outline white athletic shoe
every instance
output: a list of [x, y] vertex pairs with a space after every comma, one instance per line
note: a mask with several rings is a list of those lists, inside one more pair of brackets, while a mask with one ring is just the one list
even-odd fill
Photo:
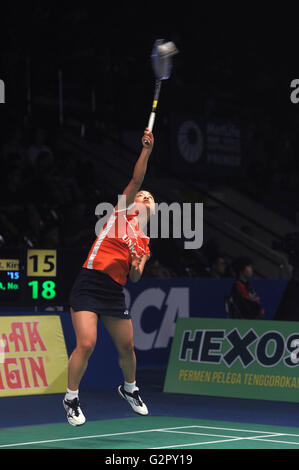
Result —
[[63, 400], [63, 405], [66, 412], [67, 419], [69, 423], [73, 426], [79, 426], [84, 424], [86, 420], [86, 419], [82, 412], [78, 398], [76, 398], [72, 400]]
[[134, 412], [140, 415], [147, 415], [148, 411], [147, 407], [142, 401], [139, 395], [139, 390], [138, 388], [132, 393], [127, 392], [121, 384], [118, 388], [118, 394], [128, 402], [132, 408]]

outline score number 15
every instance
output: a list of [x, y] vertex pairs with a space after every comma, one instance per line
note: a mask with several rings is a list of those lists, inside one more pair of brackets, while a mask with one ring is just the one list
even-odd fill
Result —
[[41, 250], [28, 249], [27, 254], [27, 277], [56, 277], [56, 258], [57, 260], [56, 250], [46, 250], [39, 249]]

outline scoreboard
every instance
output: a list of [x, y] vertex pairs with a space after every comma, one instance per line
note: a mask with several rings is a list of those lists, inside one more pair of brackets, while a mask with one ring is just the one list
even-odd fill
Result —
[[57, 254], [56, 250], [40, 250], [28, 249], [27, 253], [26, 268], [26, 281], [25, 290], [27, 297], [33, 301], [39, 301], [55, 299], [57, 296], [57, 285], [56, 281], [57, 275]]
[[84, 261], [84, 254], [79, 250], [35, 249], [28, 249], [24, 253], [0, 251], [0, 307], [11, 306], [66, 306], [68, 303], [68, 297], [75, 278]]
[[10, 300], [19, 299], [20, 295], [20, 284], [21, 280], [20, 277], [20, 258], [2, 258], [0, 261], [0, 300], [5, 299]]

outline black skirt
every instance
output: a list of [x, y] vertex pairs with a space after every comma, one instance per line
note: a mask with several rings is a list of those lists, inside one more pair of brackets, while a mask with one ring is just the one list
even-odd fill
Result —
[[109, 275], [101, 271], [92, 269], [82, 268], [81, 269], [76, 279], [70, 294], [69, 303], [74, 311], [92, 311], [99, 315], [106, 315], [126, 319], [132, 318], [125, 304], [125, 298], [122, 285], [113, 280]]

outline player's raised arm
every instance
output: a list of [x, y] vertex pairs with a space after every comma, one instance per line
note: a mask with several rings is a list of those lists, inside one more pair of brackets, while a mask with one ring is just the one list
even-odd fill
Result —
[[151, 133], [147, 127], [142, 138], [142, 143], [143, 147], [138, 159], [135, 165], [132, 177], [129, 183], [124, 190], [122, 195], [126, 197], [120, 198], [116, 207], [116, 209], [123, 209], [127, 207], [133, 203], [138, 192], [141, 186], [144, 179], [146, 173], [148, 160], [153, 148], [154, 142], [154, 138], [152, 132]]

